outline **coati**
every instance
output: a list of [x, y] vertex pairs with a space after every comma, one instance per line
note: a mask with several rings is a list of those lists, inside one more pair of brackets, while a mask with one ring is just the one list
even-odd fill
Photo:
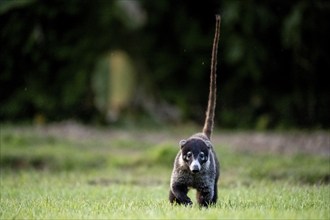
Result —
[[200, 206], [208, 206], [216, 203], [217, 199], [217, 184], [220, 173], [220, 165], [211, 142], [211, 135], [213, 130], [214, 118], [216, 103], [216, 75], [217, 53], [218, 44], [220, 33], [220, 23], [221, 19], [220, 15], [216, 15], [216, 20], [215, 33], [212, 52], [211, 66], [210, 83], [208, 104], [205, 121], [202, 133], [198, 133], [193, 135], [187, 139], [181, 140], [179, 144], [181, 148], [176, 157], [174, 162], [174, 166], [171, 177], [169, 197], [170, 202], [185, 205], [191, 205], [192, 201], [187, 195], [189, 187], [197, 190], [197, 200]]

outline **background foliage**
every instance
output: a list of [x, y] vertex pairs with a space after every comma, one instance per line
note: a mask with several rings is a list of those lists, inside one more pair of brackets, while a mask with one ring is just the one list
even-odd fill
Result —
[[[206, 3], [166, 0], [150, 1], [138, 1], [138, 14], [130, 7], [121, 7], [131, 1], [45, 1], [0, 1], [0, 38], [1, 50], [0, 57], [1, 85], [0, 116], [2, 121], [28, 119], [41, 117], [51, 121], [71, 118], [92, 121], [103, 115], [95, 106], [95, 92], [92, 87], [93, 73], [96, 65], [105, 53], [119, 49], [125, 51], [130, 57], [136, 70], [138, 86], [135, 98], [128, 109], [126, 115], [153, 115], [144, 108], [150, 101], [163, 109], [165, 105], [157, 105], [163, 101], [179, 109], [182, 114], [173, 121], [191, 121], [202, 122], [205, 110], [208, 84], [210, 58], [214, 27], [214, 14], [218, 13], [222, 14], [221, 38], [219, 50], [218, 73], [219, 93], [217, 113], [217, 125], [224, 127], [256, 128], [260, 129], [297, 127], [318, 128], [329, 128], [330, 122], [328, 111], [330, 105], [329, 90], [326, 79], [326, 73], [330, 71], [328, 59], [329, 39], [328, 23], [330, 14], [330, 4], [325, 1], [296, 0], [292, 1], [219, 1], [213, 0]], [[156, 107], [153, 112], [160, 112]]]

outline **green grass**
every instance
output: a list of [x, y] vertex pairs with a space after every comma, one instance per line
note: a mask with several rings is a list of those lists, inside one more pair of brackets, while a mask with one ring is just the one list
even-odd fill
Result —
[[[289, 155], [250, 153], [243, 153], [232, 151], [229, 146], [216, 146], [221, 162], [221, 178], [219, 186], [219, 200], [217, 205], [208, 209], [200, 208], [195, 204], [191, 207], [171, 206], [167, 200], [172, 163], [177, 152], [176, 137], [156, 144], [152, 140], [136, 138], [136, 134], [123, 136], [81, 138], [75, 139], [53, 135], [45, 135], [33, 129], [18, 130], [14, 127], [1, 127], [1, 153], [0, 157], [1, 173], [0, 179], [1, 189], [0, 219], [75, 219], [79, 218], [92, 219], [210, 219], [222, 218], [239, 219], [273, 218], [284, 219], [329, 219], [330, 215], [329, 158], [315, 155]], [[195, 202], [195, 191], [190, 191], [189, 195]], [[170, 138], [172, 134], [167, 131], [161, 131]], [[140, 131], [137, 135], [142, 135], [144, 131]]]

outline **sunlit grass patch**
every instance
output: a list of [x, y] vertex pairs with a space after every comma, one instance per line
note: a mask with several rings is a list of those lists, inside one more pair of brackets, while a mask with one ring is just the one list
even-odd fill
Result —
[[[56, 174], [30, 171], [14, 174], [8, 174], [1, 178], [2, 195], [1, 200], [1, 219], [14, 218], [109, 218], [117, 219], [122, 218], [132, 219], [141, 218], [161, 218], [190, 218], [194, 217], [199, 219], [230, 218], [308, 218], [318, 219], [329, 217], [329, 190], [327, 186], [298, 186], [279, 182], [273, 183], [268, 182], [256, 183], [250, 186], [243, 186], [232, 188], [219, 186], [219, 201], [217, 205], [208, 209], [200, 208], [195, 204], [191, 207], [173, 206], [168, 203], [166, 196], [168, 192], [168, 185], [164, 182], [155, 185], [128, 183], [90, 184], [89, 180], [97, 178], [102, 173], [60, 173]], [[124, 178], [134, 178], [134, 173], [126, 173]], [[111, 174], [118, 177], [119, 173], [115, 172]], [[192, 198], [195, 192], [190, 192]]]

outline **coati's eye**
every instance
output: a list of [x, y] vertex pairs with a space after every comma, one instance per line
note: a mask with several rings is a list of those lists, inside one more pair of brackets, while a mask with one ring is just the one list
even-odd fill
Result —
[[205, 156], [204, 152], [200, 152], [199, 156], [202, 161], [206, 160], [206, 156]]
[[192, 154], [189, 150], [189, 152], [183, 156], [183, 159], [187, 161], [189, 161], [190, 157], [191, 159]]
[[192, 155], [192, 154], [189, 150], [189, 152], [183, 155], [183, 159], [188, 162], [190, 159]]

